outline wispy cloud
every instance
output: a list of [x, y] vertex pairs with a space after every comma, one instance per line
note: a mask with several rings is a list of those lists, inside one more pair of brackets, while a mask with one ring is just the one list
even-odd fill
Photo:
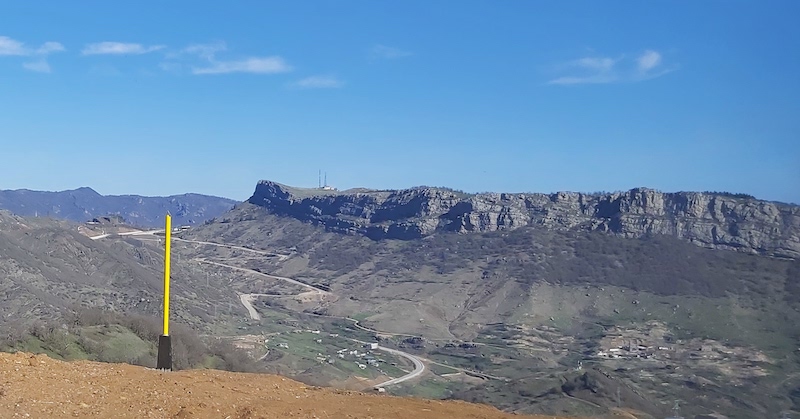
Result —
[[345, 82], [333, 76], [312, 76], [297, 81], [291, 85], [295, 87], [305, 89], [326, 89], [339, 88], [343, 87]]
[[60, 52], [65, 51], [65, 47], [61, 43], [55, 42], [46, 42], [36, 49], [30, 48], [21, 42], [6, 36], [0, 36], [0, 55], [13, 56], [45, 56], [55, 52]]
[[64, 46], [60, 43], [56, 42], [46, 42], [34, 52], [39, 55], [48, 55], [55, 52], [62, 52], [66, 50]]
[[610, 57], [598, 56], [585, 57], [557, 65], [557, 71], [565, 74], [549, 80], [548, 84], [559, 85], [600, 84], [644, 81], [659, 77], [675, 70], [677, 66], [666, 67], [661, 53], [653, 50], [646, 50], [634, 59], [627, 59], [624, 55], [620, 58], [616, 59]]
[[590, 69], [593, 69], [605, 71], [612, 69], [615, 64], [618, 61], [607, 57], [586, 57], [574, 61], [574, 65]]
[[46, 60], [42, 58], [42, 59], [34, 61], [28, 62], [23, 63], [23, 68], [32, 71], [42, 73], [51, 73], [52, 70], [49, 64]]
[[29, 55], [29, 54], [23, 43], [8, 37], [4, 36], [0, 36], [0, 56], [4, 55], [7, 56], [20, 56]]
[[65, 47], [61, 43], [55, 42], [46, 42], [38, 48], [31, 48], [27, 46], [22, 42], [6, 36], [0, 36], [0, 56], [14, 56], [37, 57], [35, 60], [23, 63], [22, 67], [31, 71], [43, 73], [49, 73], [53, 71], [45, 58], [52, 53], [66, 51]]
[[413, 55], [413, 53], [409, 51], [402, 50], [397, 48], [379, 44], [374, 46], [371, 50], [371, 54], [376, 57], [380, 58], [389, 59], [395, 59], [407, 57]]
[[254, 57], [236, 61], [212, 61], [210, 65], [205, 67], [196, 67], [192, 69], [192, 73], [198, 75], [209, 75], [235, 73], [271, 74], [288, 72], [293, 69], [286, 63], [284, 59], [278, 56], [272, 56], [268, 57]]
[[607, 74], [597, 74], [599, 75], [584, 76], [578, 77], [570, 76], [560, 77], [549, 81], [548, 84], [561, 85], [590, 84], [598, 84], [611, 83], [617, 81], [614, 75]]
[[638, 57], [637, 61], [639, 70], [645, 72], [652, 70], [660, 64], [662, 60], [661, 54], [658, 51], [648, 50]]
[[109, 42], [100, 42], [86, 45], [81, 52], [82, 55], [140, 55], [160, 50], [166, 47], [162, 45], [145, 46], [141, 44], [135, 43]]
[[211, 61], [213, 61], [217, 53], [227, 50], [227, 45], [223, 42], [214, 42], [216, 43], [200, 44], [194, 44], [187, 47], [182, 50], [180, 53], [197, 55], [199, 57]]
[[166, 60], [159, 65], [162, 70], [178, 74], [182, 73], [188, 69], [195, 75], [213, 75], [237, 73], [266, 74], [286, 73], [292, 71], [292, 67], [280, 56], [248, 57], [236, 60], [221, 60], [217, 57], [220, 53], [228, 50], [227, 43], [220, 41], [210, 43], [192, 44], [180, 50], [166, 54]]

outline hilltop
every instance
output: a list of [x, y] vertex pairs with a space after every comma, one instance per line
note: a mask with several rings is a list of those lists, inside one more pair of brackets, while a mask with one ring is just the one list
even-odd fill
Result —
[[22, 189], [18, 190], [0, 190], [0, 209], [8, 210], [18, 215], [34, 217], [49, 217], [79, 222], [85, 222], [97, 217], [112, 215], [120, 216], [128, 223], [143, 227], [156, 227], [163, 226], [164, 214], [170, 212], [176, 225], [189, 225], [198, 224], [217, 216], [232, 208], [237, 202], [229, 199], [198, 194], [186, 194], [161, 197], [152, 197], [133, 195], [102, 195], [87, 186], [78, 189], [53, 192]]
[[520, 418], [545, 419], [541, 416], [510, 415], [488, 406], [455, 401], [437, 401], [403, 398], [314, 387], [274, 375], [233, 373], [213, 370], [166, 372], [123, 364], [108, 364], [85, 361], [68, 363], [54, 360], [42, 355], [0, 353], [0, 374], [5, 378], [0, 390], [0, 417], [45, 417], [188, 418], [262, 418], [285, 417], [314, 418], [456, 418], [489, 419]]

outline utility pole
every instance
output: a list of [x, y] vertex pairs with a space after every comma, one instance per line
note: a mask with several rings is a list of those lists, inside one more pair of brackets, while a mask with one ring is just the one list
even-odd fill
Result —
[[672, 412], [673, 410], [673, 416], [667, 419], [684, 419], [680, 414], [680, 407], [679, 402], [680, 401], [676, 400], [673, 407]]

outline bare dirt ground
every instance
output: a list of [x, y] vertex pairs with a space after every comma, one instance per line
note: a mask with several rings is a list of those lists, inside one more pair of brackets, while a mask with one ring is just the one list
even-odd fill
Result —
[[127, 365], [90, 362], [60, 362], [42, 355], [0, 353], [0, 417], [58, 418], [63, 417], [144, 418], [228, 418], [232, 419], [289, 417], [304, 418], [444, 418], [546, 418], [542, 416], [527, 416], [506, 414], [492, 407], [455, 401], [439, 401], [405, 398], [313, 387], [280, 376], [234, 373], [212, 370], [165, 372]]

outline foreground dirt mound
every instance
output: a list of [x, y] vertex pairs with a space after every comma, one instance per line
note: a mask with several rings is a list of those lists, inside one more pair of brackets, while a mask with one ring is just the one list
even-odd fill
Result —
[[91, 362], [60, 362], [41, 355], [0, 353], [0, 418], [21, 417], [44, 418], [56, 417], [205, 418], [267, 418], [286, 417], [332, 419], [337, 418], [521, 418], [525, 416], [507, 414], [488, 406], [452, 401], [447, 402], [404, 398], [312, 387], [280, 376], [232, 373], [210, 370], [164, 372], [122, 364], [110, 364]]

